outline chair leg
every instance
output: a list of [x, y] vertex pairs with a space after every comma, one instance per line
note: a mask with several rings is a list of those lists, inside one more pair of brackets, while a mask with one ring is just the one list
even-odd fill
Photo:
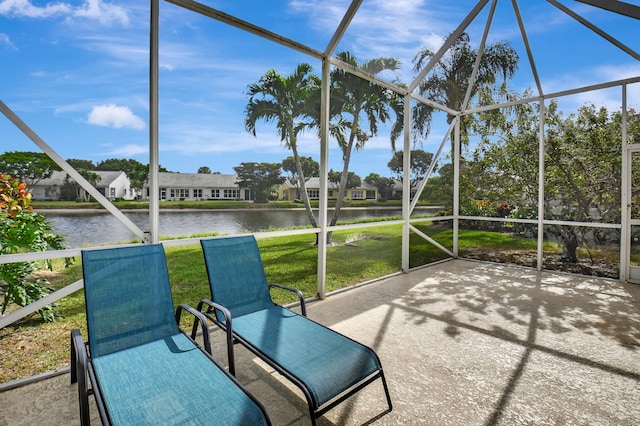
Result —
[[72, 331], [70, 335], [70, 383], [73, 384], [77, 382], [77, 363], [76, 350], [74, 340], [74, 332]]
[[82, 426], [90, 424], [88, 395], [89, 393], [87, 379], [87, 354], [85, 345], [79, 330], [74, 328], [71, 333], [71, 383], [77, 383], [78, 389], [79, 408], [80, 414], [80, 421]]
[[312, 426], [317, 426], [317, 417], [316, 413], [313, 409], [310, 403], [309, 402], [309, 406], [310, 418]]
[[391, 412], [393, 408], [389, 390], [384, 373], [381, 369], [380, 374], [382, 382], [388, 405], [389, 412]]

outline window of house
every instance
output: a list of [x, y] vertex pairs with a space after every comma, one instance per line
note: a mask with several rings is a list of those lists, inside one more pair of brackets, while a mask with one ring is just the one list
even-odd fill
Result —
[[112, 187], [110, 189], [110, 197], [116, 197], [116, 188]]
[[356, 199], [361, 200], [359, 199], [364, 199], [364, 191], [360, 190], [352, 190], [351, 194], [352, 198], [352, 199]]
[[235, 189], [225, 189], [224, 192], [224, 198], [232, 198], [234, 199], [239, 198], [239, 190]]
[[46, 198], [56, 198], [57, 196], [57, 189], [55, 188], [45, 187], [44, 192], [45, 199]]
[[212, 189], [211, 192], [211, 198], [220, 198], [220, 189]]
[[311, 199], [319, 199], [319, 190], [310, 189], [312, 190], [307, 190], [308, 197]]
[[170, 190], [170, 198], [188, 198], [189, 196], [189, 189], [183, 188], [179, 188], [175, 189], [173, 188], [171, 189]]
[[194, 189], [193, 192], [193, 198], [202, 198], [203, 191], [201, 190], [203, 189]]

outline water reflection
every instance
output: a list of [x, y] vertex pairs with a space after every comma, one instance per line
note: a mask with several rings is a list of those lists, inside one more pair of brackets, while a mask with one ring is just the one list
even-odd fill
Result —
[[[161, 237], [185, 236], [194, 234], [216, 232], [222, 234], [231, 234], [245, 232], [256, 232], [265, 230], [309, 225], [305, 210], [278, 209], [255, 210], [244, 209], [239, 210], [185, 211], [160, 211], [159, 228]], [[49, 212], [45, 210], [40, 212], [45, 216], [56, 232], [65, 235], [65, 244], [70, 248], [75, 248], [131, 241], [137, 237], [108, 212], [101, 212], [76, 210]], [[341, 211], [341, 221], [349, 221], [366, 218], [400, 216], [402, 210], [394, 208], [382, 209], [350, 209]], [[143, 230], [148, 230], [148, 211], [129, 211], [124, 214]]]

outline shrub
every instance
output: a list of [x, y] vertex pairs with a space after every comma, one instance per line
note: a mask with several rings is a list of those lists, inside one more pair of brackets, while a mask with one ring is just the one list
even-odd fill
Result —
[[[37, 251], [45, 251], [49, 248], [62, 249], [63, 237], [53, 232], [52, 227], [45, 221], [44, 217], [34, 212], [30, 206], [31, 196], [27, 189], [27, 185], [8, 175], [0, 174], [0, 255], [12, 254]], [[38, 300], [49, 293], [49, 282], [45, 279], [37, 277], [33, 274], [41, 268], [41, 264], [37, 262], [15, 262], [0, 265], [0, 291], [3, 297], [1, 312], [3, 315], [12, 302], [22, 307]], [[53, 321], [57, 315], [51, 304], [37, 311], [44, 321]], [[51, 264], [47, 261], [44, 265], [50, 268]]]

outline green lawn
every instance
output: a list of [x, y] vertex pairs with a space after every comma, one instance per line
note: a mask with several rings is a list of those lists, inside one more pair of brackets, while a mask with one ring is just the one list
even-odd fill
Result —
[[[69, 332], [74, 328], [81, 328], [86, 337], [83, 292], [79, 291], [57, 302], [57, 309], [61, 316], [57, 322], [43, 324], [35, 314], [0, 330], [0, 383], [26, 377], [59, 368], [68, 365]], [[401, 267], [401, 225], [393, 225], [338, 231], [333, 232], [333, 240], [336, 244], [328, 248], [327, 259], [327, 292], [339, 289], [400, 271]], [[317, 295], [317, 251], [314, 234], [258, 239], [268, 281], [282, 284], [300, 289], [308, 298]], [[166, 251], [174, 304], [186, 303], [196, 305], [201, 299], [210, 297], [203, 257], [199, 244], [189, 246], [167, 247]], [[466, 247], [479, 244], [490, 249], [510, 247], [523, 249], [535, 246], [535, 242], [493, 232], [466, 231], [461, 233], [460, 243], [461, 251]], [[412, 233], [410, 247], [410, 265], [414, 267], [446, 258], [446, 254]], [[64, 270], [62, 260], [55, 261], [55, 272], [49, 276], [53, 288], [58, 289], [81, 278], [81, 268], [78, 260], [70, 267]], [[445, 247], [451, 248], [452, 236], [451, 230], [432, 226], [426, 223], [418, 227]], [[272, 294], [278, 303], [293, 302], [295, 297], [285, 292]]]

